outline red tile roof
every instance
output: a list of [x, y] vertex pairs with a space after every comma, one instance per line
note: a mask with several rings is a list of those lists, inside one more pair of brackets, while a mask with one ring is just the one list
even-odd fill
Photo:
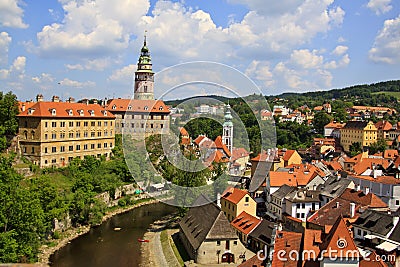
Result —
[[244, 211], [238, 215], [231, 223], [232, 226], [237, 230], [241, 232], [246, 235], [250, 234], [261, 222], [262, 220], [251, 215]]
[[66, 102], [36, 102], [29, 108], [22, 112], [17, 116], [22, 117], [37, 117], [60, 118], [116, 118], [111, 112], [107, 112], [104, 108], [97, 104], [72, 103]]
[[184, 127], [179, 127], [181, 137], [182, 136], [189, 136], [189, 133], [187, 131]]
[[382, 165], [385, 169], [389, 166], [390, 162], [390, 160], [381, 158], [363, 158], [353, 166], [353, 173], [359, 175], [363, 173], [367, 170], [369, 169], [373, 170], [374, 166]]
[[315, 266], [319, 266], [319, 263], [316, 261], [318, 256], [320, 253], [320, 246], [322, 242], [322, 231], [320, 230], [306, 229], [304, 230], [303, 243], [303, 249], [309, 252], [308, 257], [303, 259], [302, 266], [306, 267]]
[[392, 128], [393, 127], [391, 123], [387, 121], [377, 121], [379, 122], [375, 123], [375, 127], [379, 130], [384, 131], [390, 131]]
[[352, 177], [358, 178], [363, 180], [375, 182], [375, 183], [390, 184], [395, 185], [400, 184], [400, 179], [398, 179], [392, 176], [379, 176], [375, 178], [370, 176], [363, 176], [359, 175], [355, 176], [353, 175]]
[[359, 266], [360, 267], [387, 267], [388, 265], [383, 261], [381, 257], [378, 257], [378, 256], [374, 251], [371, 253], [366, 257], [365, 257], [360, 261]]
[[238, 159], [249, 156], [250, 153], [244, 148], [233, 148], [232, 151], [231, 161], [236, 161]]
[[284, 154], [282, 158], [283, 158], [284, 162], [285, 161], [291, 160], [290, 159], [296, 151], [297, 150], [287, 150]]
[[[307, 222], [313, 224], [318, 225], [325, 228], [325, 232], [329, 231], [339, 217], [343, 217], [347, 219], [353, 221], [357, 219], [359, 215], [359, 210], [361, 205], [356, 203], [355, 210], [355, 217], [351, 219], [350, 208], [351, 201], [343, 199], [338, 197], [332, 200], [323, 206], [307, 219]], [[339, 206], [336, 206], [338, 202]]]
[[23, 112], [23, 109], [26, 110], [35, 104], [35, 102], [24, 102], [18, 101], [19, 111], [20, 113]]
[[[302, 233], [289, 232], [285, 231], [278, 231], [276, 236], [274, 248], [273, 258], [271, 267], [297, 267], [298, 263], [298, 260], [293, 261], [289, 258], [289, 254], [293, 251], [297, 251], [297, 252], [301, 251]], [[279, 251], [286, 251], [284, 258], [287, 258], [287, 261], [281, 260], [283, 253]], [[278, 256], [278, 252], [281, 254]]]
[[249, 196], [247, 191], [240, 189], [231, 187], [231, 188], [226, 189], [221, 198], [222, 198], [234, 204], [238, 204], [245, 196]]
[[345, 125], [345, 123], [333, 122], [331, 122], [324, 126], [326, 128], [332, 128], [339, 129], [344, 127]]
[[[347, 227], [345, 222], [341, 216], [336, 220], [336, 221], [329, 232], [328, 236], [324, 240], [324, 241], [320, 247], [322, 256], [324, 257], [334, 258], [338, 259], [348, 257], [350, 255], [354, 255], [354, 257], [359, 258], [360, 254], [355, 244], [348, 228]], [[350, 252], [354, 252], [354, 254], [350, 254]], [[350, 260], [349, 258], [346, 260]]]
[[313, 165], [307, 164], [308, 165], [302, 164], [293, 164], [285, 167], [289, 169], [293, 169], [293, 171], [270, 171], [270, 187], [279, 187], [285, 184], [291, 186], [305, 186], [313, 179], [318, 175], [325, 178], [325, 174], [320, 169]]
[[384, 151], [383, 157], [386, 159], [396, 159], [394, 158], [398, 157], [399, 154], [397, 150], [395, 149], [388, 149]]
[[346, 188], [344, 192], [339, 197], [342, 199], [344, 199], [360, 205], [364, 207], [377, 208], [386, 208], [389, 206], [384, 202], [379, 198], [379, 197], [372, 193], [371, 192], [366, 195], [365, 195], [363, 191], [358, 191], [353, 189], [347, 188]]
[[214, 142], [217, 149], [222, 149], [223, 151], [227, 156], [227, 157], [231, 157], [231, 153], [229, 149], [227, 147], [222, 141], [222, 137], [221, 136], [217, 136], [217, 137]]
[[107, 109], [111, 112], [125, 112], [129, 111], [136, 112], [153, 113], [151, 112], [168, 114], [171, 113], [169, 109], [162, 100], [146, 100], [126, 99], [112, 99], [107, 102]]

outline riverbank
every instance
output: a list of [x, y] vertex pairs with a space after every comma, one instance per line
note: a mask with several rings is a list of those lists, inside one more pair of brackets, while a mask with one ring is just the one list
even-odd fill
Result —
[[[52, 239], [48, 242], [51, 246], [47, 245], [43, 245], [40, 250], [38, 263], [37, 264], [41, 266], [49, 266], [50, 261], [50, 256], [57, 251], [69, 243], [74, 239], [89, 232], [91, 228], [90, 226], [82, 226], [77, 228], [72, 228], [62, 233], [61, 238], [59, 239]], [[141, 199], [137, 200], [142, 202], [134, 204], [130, 206], [116, 208], [109, 211], [104, 215], [102, 219], [102, 223], [106, 221], [116, 215], [124, 213], [144, 205], [154, 204], [159, 202], [160, 200], [150, 198]]]

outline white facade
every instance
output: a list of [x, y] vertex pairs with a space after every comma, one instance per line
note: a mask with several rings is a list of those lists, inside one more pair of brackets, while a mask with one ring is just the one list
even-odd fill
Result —
[[310, 211], [314, 211], [320, 209], [319, 202], [303, 202], [293, 203], [288, 200], [286, 200], [286, 213], [290, 214], [291, 217], [297, 218], [305, 222], [307, 218], [310, 214]]

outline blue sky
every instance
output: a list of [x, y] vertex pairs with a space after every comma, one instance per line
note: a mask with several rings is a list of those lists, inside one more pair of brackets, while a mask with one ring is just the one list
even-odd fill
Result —
[[[400, 0], [361, 0], [357, 1], [341, 0], [206, 0], [165, 1], [147, 0], [45, 0], [41, 1], [27, 0], [0, 0], [0, 87], [2, 91], [12, 90], [21, 100], [34, 99], [39, 92], [49, 99], [55, 94], [66, 100], [70, 95], [76, 98], [93, 97], [99, 98], [130, 97], [132, 92], [132, 76], [136, 68], [139, 50], [143, 42], [144, 30], [148, 31], [148, 44], [153, 58], [153, 69], [157, 72], [176, 64], [195, 61], [210, 61], [225, 64], [239, 70], [255, 82], [264, 94], [276, 94], [284, 92], [299, 92], [340, 88], [353, 85], [400, 79]], [[156, 97], [164, 93], [156, 91]], [[175, 72], [177, 80], [180, 74]]]

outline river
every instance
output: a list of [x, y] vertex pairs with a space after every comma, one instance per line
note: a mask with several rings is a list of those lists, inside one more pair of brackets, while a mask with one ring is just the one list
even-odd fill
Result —
[[[152, 222], [160, 219], [164, 216], [176, 211], [175, 207], [170, 206], [162, 203], [156, 203], [142, 206], [122, 214], [117, 215], [111, 218], [99, 226], [91, 229], [88, 233], [77, 238], [70, 243], [53, 254], [50, 259], [51, 266], [68, 267], [88, 267], [92, 266], [101, 267], [111, 267], [139, 266], [140, 260], [140, 244], [137, 240], [142, 237]], [[114, 228], [122, 228], [115, 232]]]

